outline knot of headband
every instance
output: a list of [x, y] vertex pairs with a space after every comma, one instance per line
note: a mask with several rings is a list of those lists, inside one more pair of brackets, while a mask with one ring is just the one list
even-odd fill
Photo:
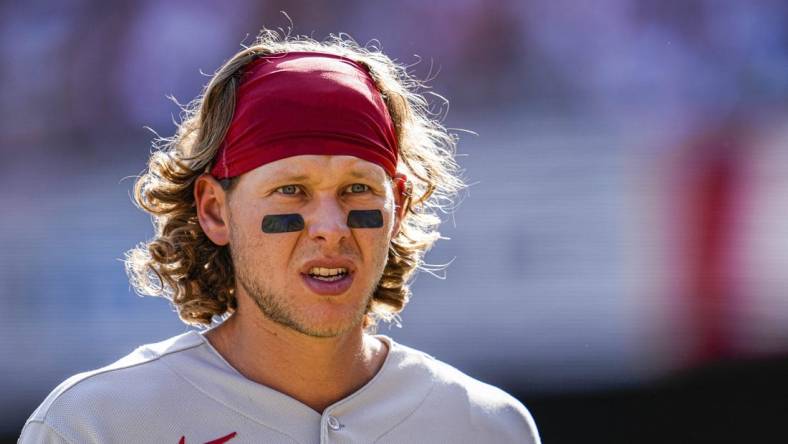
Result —
[[237, 93], [235, 109], [229, 129], [215, 159], [210, 174], [218, 179], [232, 178], [274, 161], [298, 155], [351, 155], [379, 165], [393, 178], [396, 172], [398, 149], [394, 126], [385, 103], [366, 68], [361, 64], [341, 56], [318, 52], [289, 52], [264, 56], [248, 64], [243, 72]]

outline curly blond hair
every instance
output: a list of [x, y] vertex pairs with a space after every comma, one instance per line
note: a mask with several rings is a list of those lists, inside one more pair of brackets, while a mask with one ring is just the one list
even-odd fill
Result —
[[173, 303], [182, 321], [190, 325], [207, 326], [217, 317], [224, 318], [236, 310], [234, 266], [227, 246], [217, 246], [204, 233], [198, 220], [193, 191], [196, 178], [208, 171], [231, 122], [235, 106], [235, 96], [244, 66], [264, 55], [296, 51], [315, 51], [332, 53], [354, 60], [367, 67], [387, 106], [394, 123], [400, 151], [397, 169], [409, 176], [412, 186], [399, 233], [391, 240], [386, 267], [368, 306], [364, 327], [374, 327], [379, 320], [392, 321], [407, 303], [411, 294], [407, 282], [417, 268], [424, 268], [423, 255], [440, 237], [438, 211], [452, 210], [455, 196], [465, 185], [460, 176], [461, 170], [455, 161], [456, 137], [441, 125], [422, 92], [427, 86], [410, 76], [405, 67], [394, 62], [374, 46], [362, 47], [346, 35], [332, 35], [322, 43], [303, 36], [291, 36], [264, 29], [253, 45], [243, 48], [217, 71], [200, 96], [184, 107], [180, 122], [174, 137], [157, 139], [146, 170], [135, 182], [134, 199], [138, 207], [152, 215], [155, 232], [154, 238], [137, 246], [126, 253], [125, 267], [131, 283], [138, 293], [166, 297]]

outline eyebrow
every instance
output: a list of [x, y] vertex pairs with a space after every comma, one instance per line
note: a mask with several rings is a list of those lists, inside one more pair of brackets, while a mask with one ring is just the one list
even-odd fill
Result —
[[[289, 175], [277, 177], [275, 180], [277, 182], [310, 182], [310, 176], [303, 174], [296, 174], [294, 175]], [[359, 179], [375, 179], [372, 175], [363, 173], [358, 171], [352, 170], [348, 174], [353, 177]]]
[[309, 177], [310, 176], [304, 175], [287, 175], [289, 176], [277, 177], [275, 179], [276, 182], [289, 182], [287, 181], [296, 182], [301, 182], [308, 181]]
[[360, 172], [354, 170], [349, 173], [353, 177], [361, 179], [366, 178], [371, 178], [370, 176]]

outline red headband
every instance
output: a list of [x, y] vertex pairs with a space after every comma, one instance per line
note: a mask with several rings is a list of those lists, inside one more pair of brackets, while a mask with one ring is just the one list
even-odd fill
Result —
[[270, 162], [297, 155], [351, 155], [380, 165], [392, 178], [396, 172], [398, 149], [394, 126], [382, 97], [365, 67], [359, 63], [337, 55], [315, 52], [291, 52], [262, 57], [247, 65], [237, 91], [235, 111], [227, 134], [216, 156], [211, 175], [218, 179], [235, 177]]

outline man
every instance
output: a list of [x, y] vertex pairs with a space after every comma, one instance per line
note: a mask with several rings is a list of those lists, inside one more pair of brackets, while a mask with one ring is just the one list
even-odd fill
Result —
[[540, 442], [534, 423], [524, 406], [503, 391], [480, 382], [431, 357], [371, 331], [379, 320], [391, 320], [408, 303], [408, 279], [438, 235], [435, 211], [462, 187], [453, 158], [454, 140], [427, 112], [425, 100], [412, 89], [419, 85], [386, 56], [338, 38], [321, 43], [306, 39], [282, 39], [266, 31], [256, 44], [241, 51], [221, 67], [171, 139], [152, 154], [148, 170], [135, 184], [136, 203], [154, 216], [157, 237], [128, 253], [127, 270], [138, 291], [169, 297], [186, 323], [214, 327], [141, 347], [114, 364], [70, 378], [54, 390], [27, 421], [19, 442], [132, 442], [213, 443], [236, 442], [291, 443]]

